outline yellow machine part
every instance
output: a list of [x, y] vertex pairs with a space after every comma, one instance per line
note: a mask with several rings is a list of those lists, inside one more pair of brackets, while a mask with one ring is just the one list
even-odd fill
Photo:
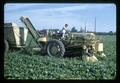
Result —
[[46, 37], [42, 37], [37, 40], [40, 42], [47, 42], [48, 40], [48, 38]]
[[5, 23], [4, 26], [4, 35], [5, 39], [9, 41], [9, 43], [11, 46], [12, 47], [20, 47], [24, 45], [26, 41], [28, 32], [29, 31], [25, 28], [21, 27], [21, 28], [16, 25], [18, 24], [14, 23]]
[[101, 52], [103, 51], [103, 43], [96, 43], [95, 47], [96, 51]]

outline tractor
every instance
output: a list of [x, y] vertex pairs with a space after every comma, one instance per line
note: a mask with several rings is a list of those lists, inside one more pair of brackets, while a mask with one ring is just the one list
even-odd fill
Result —
[[[62, 38], [61, 33], [57, 33], [57, 31], [45, 30], [45, 32], [41, 31], [41, 33], [40, 33], [35, 29], [30, 20], [28, 17], [23, 16], [19, 19], [25, 24], [25, 27], [32, 36], [35, 41], [37, 44], [41, 52], [47, 53], [49, 56], [53, 56], [64, 57], [65, 55], [69, 55], [78, 54], [81, 56], [82, 56], [82, 52], [83, 46], [86, 46], [87, 48], [91, 46], [94, 48], [94, 52], [97, 53], [102, 53], [103, 55], [103, 42], [98, 39], [96, 39], [96, 35], [93, 33], [78, 33], [68, 32], [65, 37], [66, 38]], [[10, 41], [12, 39], [7, 39], [10, 37], [7, 37], [5, 41], [8, 40]], [[26, 38], [26, 34], [25, 33], [25, 38], [23, 38], [24, 41]], [[5, 43], [7, 47], [9, 45]], [[13, 32], [16, 33], [15, 29]], [[7, 34], [6, 32], [5, 36]], [[20, 41], [19, 42], [20, 44]]]

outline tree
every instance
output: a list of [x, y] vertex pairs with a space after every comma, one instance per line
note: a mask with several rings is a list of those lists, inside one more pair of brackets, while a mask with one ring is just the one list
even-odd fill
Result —
[[74, 26], [71, 30], [71, 32], [77, 32], [77, 30]]
[[108, 32], [109, 35], [113, 35], [113, 32], [111, 31]]

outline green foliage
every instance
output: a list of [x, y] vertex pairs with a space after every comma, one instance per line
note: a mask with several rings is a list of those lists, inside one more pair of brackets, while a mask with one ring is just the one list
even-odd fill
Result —
[[106, 58], [96, 57], [98, 58], [100, 62], [92, 63], [85, 62], [81, 61], [79, 57], [69, 58], [61, 58], [45, 56], [38, 54], [31, 56], [30, 56], [27, 54], [25, 54], [20, 51], [8, 52], [10, 53], [5, 54], [4, 59], [4, 77], [7, 79], [45, 79], [62, 79], [66, 80], [71, 79], [88, 80], [92, 80], [107, 79], [115, 79], [116, 75], [116, 36], [109, 36], [105, 35], [107, 36], [102, 36], [102, 37], [104, 44], [104, 50], [107, 57]]
[[74, 26], [71, 30], [71, 32], [77, 32], [77, 30]]

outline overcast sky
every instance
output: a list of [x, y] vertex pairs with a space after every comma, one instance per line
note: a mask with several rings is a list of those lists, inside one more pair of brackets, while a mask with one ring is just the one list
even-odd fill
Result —
[[73, 28], [71, 27], [76, 27], [79, 31], [82, 26], [84, 29], [86, 23], [87, 30], [92, 31], [94, 30], [94, 21], [96, 16], [96, 31], [99, 32], [107, 32], [111, 31], [115, 32], [116, 30], [116, 6], [113, 4], [82, 4], [74, 3], [76, 4], [70, 3], [72, 4], [66, 3], [62, 4], [56, 3], [38, 3], [26, 4], [18, 3], [20, 4], [14, 3], [8, 3], [10, 4], [5, 4], [4, 9], [4, 22], [6, 23], [10, 22], [14, 22], [18, 24], [18, 26], [23, 26], [23, 24], [20, 20], [21, 15], [22, 16], [26, 16], [29, 17], [29, 18], [36, 29], [45, 29], [49, 28], [53, 29], [55, 28], [62, 29], [65, 23], [69, 24], [69, 29]]

